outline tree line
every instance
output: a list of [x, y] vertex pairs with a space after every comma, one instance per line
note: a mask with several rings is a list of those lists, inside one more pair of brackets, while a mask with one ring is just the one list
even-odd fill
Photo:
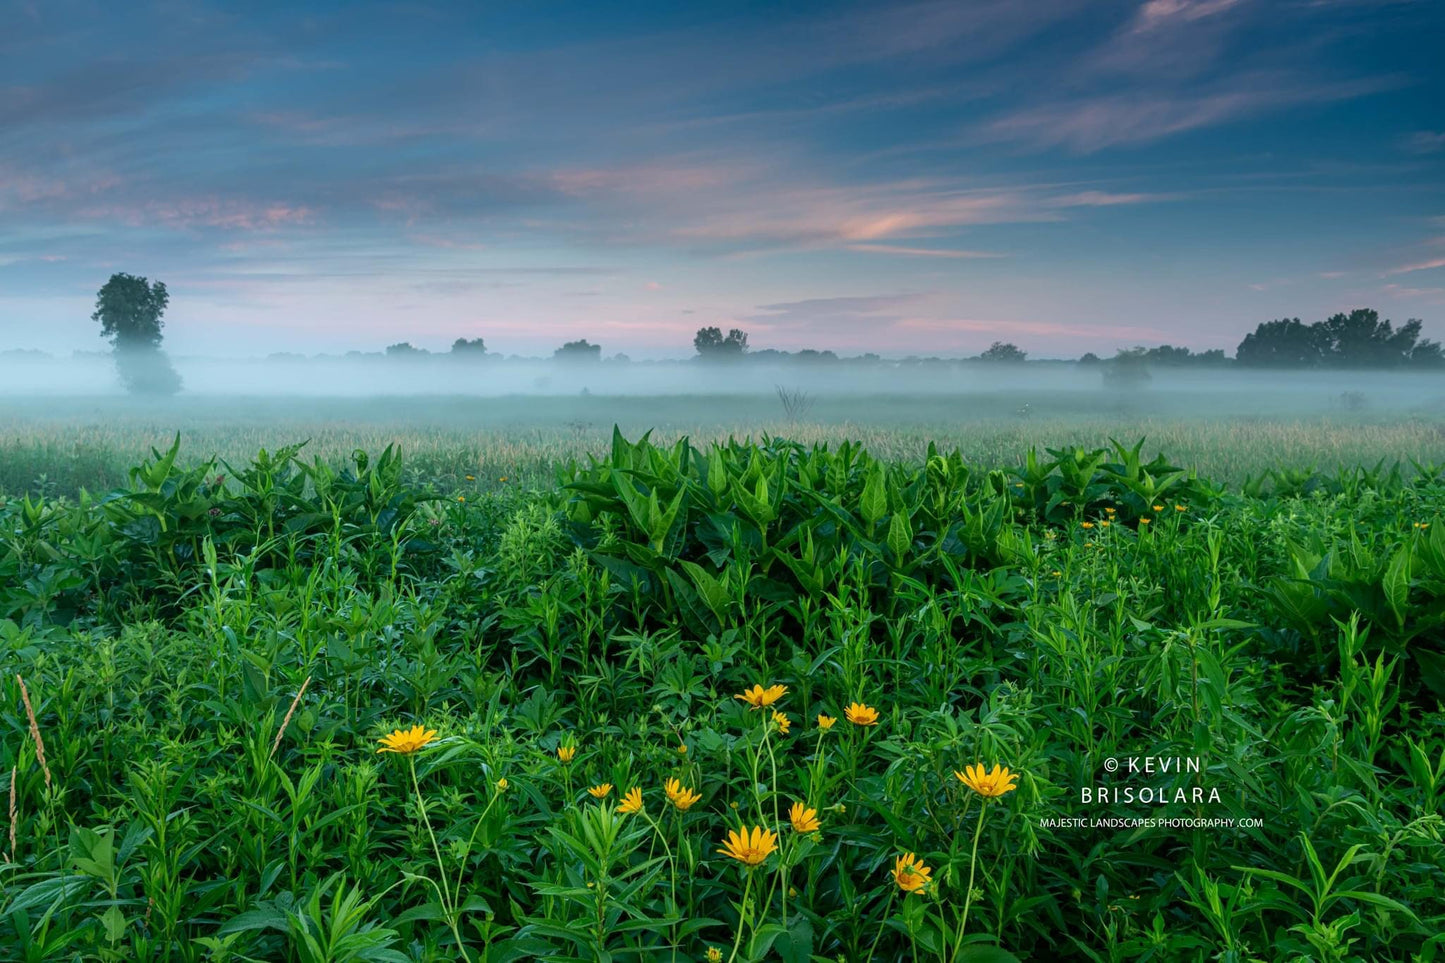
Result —
[[[1118, 382], [1147, 381], [1149, 366], [1235, 366], [1253, 368], [1392, 368], [1437, 369], [1445, 366], [1441, 343], [1421, 337], [1423, 322], [1412, 318], [1398, 328], [1372, 308], [1359, 308], [1309, 325], [1294, 317], [1265, 322], [1243, 337], [1231, 359], [1218, 349], [1195, 353], [1188, 348], [1167, 345], [1121, 349], [1107, 361], [1090, 351], [1077, 360], [1082, 365], [1106, 365], [1105, 375]], [[98, 291], [92, 319], [101, 325], [101, 336], [110, 340], [119, 378], [131, 393], [173, 395], [182, 383], [162, 349], [163, 316], [170, 299], [165, 283], [118, 272]], [[707, 363], [787, 361], [798, 362], [882, 362], [876, 353], [843, 360], [832, 351], [807, 349], [791, 352], [773, 349], [751, 350], [746, 331], [707, 326], [698, 329], [693, 340], [696, 361]], [[553, 353], [554, 360], [575, 365], [601, 362], [602, 346], [581, 338], [562, 344]], [[989, 348], [967, 360], [998, 364], [1020, 364], [1029, 360], [1026, 352], [1010, 342], [995, 341]], [[448, 354], [458, 359], [483, 359], [489, 357], [483, 337], [455, 339]], [[400, 341], [384, 349], [388, 358], [419, 358], [432, 353]], [[909, 358], [903, 362], [942, 362], [946, 360]]]

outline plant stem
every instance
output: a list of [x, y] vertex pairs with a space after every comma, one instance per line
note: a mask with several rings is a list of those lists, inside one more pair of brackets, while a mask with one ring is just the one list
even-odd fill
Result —
[[987, 799], [981, 806], [974, 836], [970, 860], [970, 876], [965, 898], [965, 902], [954, 944], [953, 959], [957, 960], [971, 905], [977, 862], [977, 850], [983, 824], [987, 809]]

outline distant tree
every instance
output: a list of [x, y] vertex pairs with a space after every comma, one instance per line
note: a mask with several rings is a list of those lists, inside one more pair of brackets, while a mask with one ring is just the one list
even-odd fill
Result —
[[459, 338], [452, 343], [450, 351], [452, 355], [473, 358], [485, 357], [486, 349], [483, 337], [478, 337], [473, 339]]
[[1010, 363], [1021, 363], [1026, 360], [1027, 354], [1012, 343], [995, 341], [990, 347], [978, 356], [979, 360], [991, 362]]
[[169, 294], [163, 282], [149, 283], [147, 278], [116, 272], [98, 292], [95, 310], [90, 318], [101, 324], [101, 335], [111, 341], [118, 374], [127, 390], [133, 394], [170, 395], [180, 390], [182, 381], [161, 348], [163, 323], [162, 316], [169, 303]]
[[[1445, 366], [1445, 351], [1440, 343], [1432, 340], [1423, 339], [1416, 342], [1410, 350], [1408, 362], [1411, 367], [1434, 368]], [[1407, 322], [1406, 326], [1421, 324], [1417, 319]]]
[[159, 348], [162, 341], [163, 315], [170, 301], [166, 285], [161, 282], [149, 283], [146, 278], [116, 272], [98, 292], [95, 310], [91, 317], [102, 324], [102, 337], [110, 339], [116, 349]]
[[1439, 346], [1431, 341], [1418, 345], [1422, 322], [1412, 319], [1395, 331], [1390, 320], [1380, 320], [1377, 310], [1363, 308], [1353, 310], [1348, 315], [1339, 312], [1315, 326], [1325, 362], [1339, 366], [1362, 367], [1393, 367], [1411, 363], [1417, 348], [1422, 348], [1420, 362], [1439, 353]]
[[1148, 350], [1140, 345], [1130, 349], [1120, 349], [1113, 358], [1102, 364], [1102, 375], [1105, 386], [1119, 390], [1141, 389], [1152, 381], [1152, 376], [1149, 370]]
[[566, 343], [554, 351], [554, 359], [559, 361], [572, 362], [595, 362], [601, 360], [601, 346], [589, 343], [586, 339]]
[[819, 351], [814, 349], [802, 349], [792, 355], [793, 359], [800, 362], [811, 363], [819, 363], [836, 362], [838, 358], [834, 351], [828, 350]]
[[736, 360], [748, 352], [748, 334], [737, 328], [730, 329], [725, 336], [719, 327], [703, 327], [697, 331], [693, 343], [698, 355], [701, 359], [710, 361], [721, 360]]
[[1085, 365], [1098, 365], [1101, 361], [1098, 355], [1092, 352], [1086, 352], [1079, 360], [1078, 364]]
[[1167, 365], [1181, 365], [1190, 363], [1193, 359], [1190, 349], [1186, 347], [1176, 347], [1166, 344], [1148, 350], [1146, 354], [1147, 360], [1152, 363]]
[[410, 358], [419, 357], [430, 353], [426, 350], [417, 348], [408, 342], [399, 342], [386, 347], [385, 351], [386, 357], [397, 358]]
[[1246, 335], [1236, 349], [1236, 360], [1241, 366], [1308, 367], [1318, 365], [1323, 357], [1318, 332], [1297, 318], [1260, 323], [1254, 332]]
[[1325, 365], [1335, 367], [1388, 367], [1411, 366], [1436, 367], [1444, 361], [1439, 343], [1420, 338], [1422, 323], [1414, 318], [1396, 330], [1388, 319], [1382, 320], [1374, 309], [1360, 308], [1347, 313], [1338, 313], [1321, 322], [1305, 326], [1298, 318], [1262, 323], [1240, 343], [1236, 353], [1238, 363], [1247, 366], [1310, 367]]

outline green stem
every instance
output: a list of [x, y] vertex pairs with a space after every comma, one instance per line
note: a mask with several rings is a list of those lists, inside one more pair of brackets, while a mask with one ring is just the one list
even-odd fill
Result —
[[897, 895], [896, 887], [890, 886], [890, 897], [881, 921], [877, 934], [876, 934], [865, 963], [871, 963], [884, 928], [885, 928], [893, 902]]
[[754, 873], [751, 868], [745, 871], [747, 872], [745, 887], [739, 910], [739, 920], [733, 948], [727, 963], [733, 963], [737, 956], [741, 942], [743, 930], [748, 919], [748, 904]]
[[987, 809], [987, 800], [981, 805], [973, 841], [970, 862], [970, 874], [964, 907], [955, 939], [953, 957], [956, 962], [958, 955], [963, 935], [965, 931], [971, 904], [977, 863], [977, 851], [982, 827]]
[[429, 820], [424, 797], [420, 791], [415, 765], [414, 757], [408, 753], [408, 765], [423, 822], [427, 830], [436, 860], [441, 883], [438, 888], [442, 897], [442, 906], [449, 926], [457, 943], [458, 949], [465, 958], [469, 958], [458, 930], [456, 908], [450, 894], [447, 882], [447, 876], [438, 843]]

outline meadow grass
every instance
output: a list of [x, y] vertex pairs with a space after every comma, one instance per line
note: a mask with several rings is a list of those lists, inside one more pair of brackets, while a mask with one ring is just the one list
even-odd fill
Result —
[[[521, 444], [500, 428], [349, 424], [306, 448], [240, 453], [263, 437], [227, 413], [188, 426], [230, 453], [228, 465], [165, 448], [120, 476], [110, 494], [0, 498], [0, 670], [10, 833], [0, 871], [0, 960], [784, 960], [1386, 960], [1433, 959], [1445, 941], [1445, 522], [1442, 472], [1374, 469], [1391, 451], [1431, 461], [1430, 426], [1403, 422], [1368, 433], [1338, 423], [1148, 424], [1148, 445], [1059, 444], [1057, 457], [1026, 449], [1079, 426], [993, 423], [965, 452], [927, 444], [928, 428], [786, 425], [765, 442], [704, 444], [708, 423], [656, 432], [654, 444], [588, 426], [543, 428]], [[1161, 447], [1229, 439], [1213, 463], [1240, 481], [1229, 486]], [[113, 457], [148, 438], [140, 417], [105, 441]]]
[[788, 437], [806, 444], [857, 441], [884, 459], [917, 463], [931, 443], [960, 452], [972, 462], [1016, 466], [1028, 448], [1145, 439], [1149, 452], [1164, 452], [1213, 479], [1235, 484], [1282, 466], [1324, 470], [1380, 462], [1445, 462], [1445, 422], [1433, 415], [1390, 413], [1367, 415], [1330, 412], [1283, 416], [1189, 414], [1188, 402], [1151, 406], [1089, 394], [1059, 396], [1018, 395], [901, 396], [819, 399], [802, 421], [783, 418], [777, 400], [754, 396], [556, 397], [343, 399], [189, 398], [183, 407], [115, 398], [0, 401], [0, 492], [104, 490], [123, 482], [130, 466], [156, 448], [166, 448], [179, 431], [183, 460], [246, 460], [259, 449], [306, 441], [306, 454], [343, 464], [353, 451], [399, 446], [415, 479], [454, 482], [468, 474], [533, 486], [551, 485], [556, 464], [606, 452], [614, 424], [633, 437], [648, 431], [662, 444], [687, 436], [701, 444], [736, 437]]

